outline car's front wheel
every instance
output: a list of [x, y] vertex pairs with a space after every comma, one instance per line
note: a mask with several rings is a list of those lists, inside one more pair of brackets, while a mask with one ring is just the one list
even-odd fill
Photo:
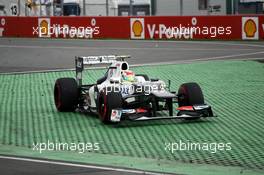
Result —
[[204, 104], [204, 97], [202, 91], [200, 87], [197, 83], [191, 82], [193, 83], [185, 83], [181, 85], [178, 91], [178, 101], [179, 107], [184, 106], [202, 105]]
[[109, 123], [111, 123], [111, 117], [112, 109], [121, 109], [122, 107], [122, 96], [120, 92], [116, 92], [112, 91], [108, 92], [106, 90], [102, 90], [99, 95], [98, 104], [98, 110], [99, 116], [102, 122], [106, 124]]
[[[181, 85], [178, 91], [178, 105], [179, 107], [186, 106], [203, 105], [204, 103], [204, 97], [202, 91], [200, 87], [197, 83], [191, 82], [193, 83], [186, 83]], [[186, 118], [186, 120], [196, 120], [200, 118], [200, 113], [198, 113], [194, 111], [179, 111], [177, 115], [180, 116], [185, 114], [186, 115], [193, 116], [189, 118]]]

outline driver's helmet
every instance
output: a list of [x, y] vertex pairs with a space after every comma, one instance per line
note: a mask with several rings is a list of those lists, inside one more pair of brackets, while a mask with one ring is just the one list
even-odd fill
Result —
[[125, 70], [123, 71], [122, 72], [122, 81], [130, 82], [134, 82], [135, 80], [135, 75], [133, 71], [129, 70]]

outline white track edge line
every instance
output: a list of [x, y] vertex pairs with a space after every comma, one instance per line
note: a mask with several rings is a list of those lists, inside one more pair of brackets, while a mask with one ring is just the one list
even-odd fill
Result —
[[[134, 67], [151, 66], [160, 65], [179, 64], [192, 63], [196, 61], [198, 62], [201, 61], [220, 60], [225, 58], [229, 58], [243, 56], [255, 55], [264, 53], [264, 51], [262, 52], [258, 52], [242, 54], [233, 55], [229, 55], [216, 57], [202, 58], [187, 60], [179, 60], [175, 61], [159, 62], [152, 63], [134, 64], [130, 65], [130, 67]], [[22, 74], [39, 73], [43, 73], [58, 72], [69, 71], [73, 71], [76, 69], [74, 68], [66, 68], [64, 69], [52, 69], [44, 70], [28, 71], [24, 71], [6, 72], [0, 73], [0, 75], [11, 75]], [[264, 58], [242, 58], [236, 59], [238, 58], [235, 58], [231, 59], [227, 59], [231, 61], [234, 60], [255, 60], [259, 60], [264, 59]], [[85, 68], [85, 70], [101, 69], [105, 69], [107, 67], [103, 67], [97, 67]]]

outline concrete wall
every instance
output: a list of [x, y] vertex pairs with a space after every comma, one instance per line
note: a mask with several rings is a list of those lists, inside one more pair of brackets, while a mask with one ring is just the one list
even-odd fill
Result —
[[[86, 0], [86, 6], [85, 4], [86, 10], [86, 15], [89, 16], [105, 16], [106, 14], [106, 1], [104, 0]], [[81, 3], [81, 7], [83, 6]], [[82, 15], [83, 15], [82, 11], [81, 14]], [[109, 1], [110, 3], [110, 0]]]
[[156, 3], [156, 15], [165, 16], [180, 15], [180, 0], [157, 0]]
[[[12, 16], [11, 4], [16, 4], [16, 5], [18, 4], [18, 0], [0, 0], [0, 5], [3, 6], [4, 6], [4, 11], [1, 11], [0, 14], [10, 16]], [[23, 5], [24, 6], [20, 6], [20, 12], [23, 16], [25, 13], [25, 6]], [[25, 4], [25, 0], [20, 0], [21, 4]], [[18, 13], [18, 8], [17, 11]], [[13, 13], [14, 15], [14, 10]]]
[[[226, 0], [208, 0], [209, 6], [218, 5], [222, 6], [221, 7], [221, 11], [220, 12], [216, 12], [208, 13], [208, 11], [206, 10], [199, 10], [199, 7], [198, 0], [183, 0], [183, 15], [187, 16], [198, 15], [225, 15], [226, 13]], [[180, 15], [180, 0], [157, 0], [157, 8], [156, 15], [170, 15], [168, 16]]]
[[[189, 16], [190, 15], [226, 15], [226, 0], [208, 0], [209, 5], [221, 5], [221, 12], [214, 12], [210, 13], [206, 10], [198, 10], [198, 0], [183, 0], [183, 15]], [[156, 15], [165, 16], [176, 16], [180, 15], [180, 0], [156, 0]], [[85, 0], [86, 2], [85, 9], [86, 7], [86, 15], [89, 16], [100, 16], [98, 15], [106, 16], [106, 0]], [[129, 3], [129, 0], [109, 0], [108, 15], [111, 16], [117, 16], [118, 13], [117, 6], [120, 3]], [[11, 15], [10, 4], [19, 2], [17, 0], [0, 0], [0, 5], [4, 5], [6, 10], [7, 15]], [[35, 16], [40, 14], [40, 10], [38, 6], [33, 10], [27, 9], [27, 14], [31, 16]], [[20, 15], [23, 16], [25, 15], [25, 0], [20, 0]], [[83, 13], [83, 0], [78, 0], [80, 4], [81, 8], [81, 16]], [[134, 3], [150, 2], [150, 0], [133, 0], [136, 2]], [[45, 6], [42, 9], [42, 15], [45, 15]], [[4, 13], [0, 11], [0, 14]], [[53, 11], [53, 9], [50, 10]]]
[[218, 15], [226, 15], [227, 13], [227, 7], [226, 0], [210, 0], [210, 5], [212, 6], [216, 5], [220, 5], [221, 7], [220, 12], [213, 12], [209, 14], [213, 15], [215, 14]]
[[[17, 9], [19, 13], [20, 10], [20, 16], [40, 16], [41, 13], [43, 17], [44, 16], [46, 15], [46, 6], [42, 6], [40, 11], [40, 7], [39, 4], [40, 0], [35, 2], [37, 3], [37, 6], [31, 8], [31, 9], [25, 6], [27, 0], [0, 0], [0, 5], [3, 5], [5, 8], [5, 15], [1, 10], [0, 14], [8, 16], [14, 16], [14, 14], [12, 14], [11, 4], [16, 4], [20, 9], [21, 10]], [[51, 12], [52, 12], [52, 7], [51, 10], [50, 8]]]
[[200, 15], [206, 15], [208, 14], [207, 10], [199, 10], [199, 5], [198, 0], [183, 0], [183, 15], [185, 16]]

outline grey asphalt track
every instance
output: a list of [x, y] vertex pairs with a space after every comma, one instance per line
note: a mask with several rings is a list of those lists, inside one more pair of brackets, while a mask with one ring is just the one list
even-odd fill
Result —
[[129, 169], [119, 169], [115, 168], [89, 165], [81, 164], [75, 164], [64, 162], [60, 162], [45, 160], [41, 160], [28, 158], [12, 157], [0, 157], [0, 174], [7, 175], [62, 175], [66, 175], [64, 174], [71, 175], [142, 175], [140, 174], [149, 175], [157, 175], [160, 173], [150, 172], [146, 172], [137, 170]]
[[131, 55], [132, 57], [129, 61], [130, 64], [137, 64], [168, 63], [174, 62], [176, 63], [192, 61], [228, 59], [243, 59], [264, 58], [264, 42], [248, 42], [208, 41], [150, 41], [128, 40], [80, 40], [52, 39], [8, 38], [0, 38], [0, 73], [7, 72], [36, 71], [74, 68], [74, 57], [77, 56], [100, 55], [119, 54], [124, 55]]

